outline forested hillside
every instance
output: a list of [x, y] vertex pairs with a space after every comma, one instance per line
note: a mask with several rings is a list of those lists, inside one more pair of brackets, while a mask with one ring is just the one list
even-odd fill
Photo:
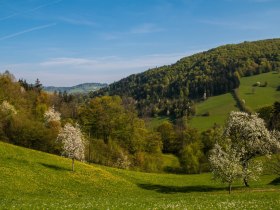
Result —
[[280, 71], [280, 39], [271, 39], [267, 40], [226, 45], [187, 57], [183, 58], [172, 65], [151, 69], [142, 73], [132, 75], [110, 85], [93, 94], [93, 96], [107, 94], [133, 97], [137, 102], [139, 112], [142, 116], [147, 115], [155, 116], [156, 115], [171, 115], [177, 117], [193, 114], [195, 112], [192, 101], [197, 100], [204, 99], [210, 96], [218, 95], [229, 92], [238, 87], [240, 83], [240, 77], [250, 76], [274, 70]]

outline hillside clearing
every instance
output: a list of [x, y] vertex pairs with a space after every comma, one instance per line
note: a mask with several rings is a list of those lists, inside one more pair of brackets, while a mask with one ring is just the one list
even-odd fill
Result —
[[[280, 100], [280, 91], [277, 91], [277, 88], [280, 84], [280, 74], [275, 72], [268, 72], [270, 73], [266, 73], [249, 77], [245, 77], [241, 79], [241, 84], [239, 90], [240, 97], [245, 100], [247, 106], [251, 108], [256, 111], [259, 108], [272, 105], [275, 101]], [[267, 82], [267, 86], [265, 87], [253, 87], [255, 83], [260, 82], [262, 86], [263, 85]]]
[[[228, 94], [225, 94], [208, 98], [207, 100], [197, 104], [196, 109], [196, 116], [191, 119], [190, 122], [190, 126], [195, 128], [201, 131], [207, 130], [207, 129], [212, 127], [214, 124], [223, 125], [227, 117], [229, 112], [233, 110], [238, 110], [236, 106], [235, 107], [236, 102], [235, 101], [230, 93], [226, 93]], [[201, 116], [206, 114], [208, 111], [209, 115], [210, 116]]]
[[[280, 74], [275, 72], [270, 72], [248, 77], [241, 78], [241, 84], [238, 90], [240, 97], [245, 100], [246, 106], [253, 110], [257, 111], [259, 108], [272, 105], [275, 101], [280, 100], [280, 91], [277, 91], [277, 88], [280, 84]], [[190, 126], [202, 131], [206, 130], [214, 125], [214, 124], [223, 125], [230, 111], [238, 110], [236, 103], [230, 93], [212, 97], [211, 97], [204, 101], [197, 104], [196, 109], [196, 115], [190, 121]], [[263, 85], [267, 81], [267, 87], [254, 87], [252, 86], [258, 82], [259, 82]], [[208, 112], [210, 116], [201, 116]]]

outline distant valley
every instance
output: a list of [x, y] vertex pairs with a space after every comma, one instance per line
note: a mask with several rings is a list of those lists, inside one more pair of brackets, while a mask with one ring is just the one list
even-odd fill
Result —
[[44, 90], [47, 92], [66, 92], [70, 94], [79, 93], [88, 93], [92, 91], [95, 91], [108, 86], [108, 84], [104, 83], [85, 83], [70, 87], [60, 87], [50, 86], [44, 87]]

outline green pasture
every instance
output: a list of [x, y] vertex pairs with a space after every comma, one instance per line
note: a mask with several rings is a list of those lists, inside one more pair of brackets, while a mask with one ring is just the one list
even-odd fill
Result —
[[[229, 93], [221, 95], [212, 97], [209, 98], [205, 101], [198, 103], [196, 107], [196, 116], [193, 117], [190, 121], [190, 126], [196, 128], [201, 131], [207, 130], [209, 128], [213, 127], [214, 124], [223, 125], [227, 117], [229, 112], [233, 110], [238, 110], [236, 106], [235, 107], [236, 103], [233, 98], [232, 94]], [[210, 116], [203, 116], [203, 115], [208, 112]]]
[[272, 185], [268, 184], [277, 177], [273, 175], [263, 175], [260, 180], [252, 183], [250, 188], [245, 188], [239, 183], [236, 184], [231, 195], [229, 195], [225, 185], [215, 182], [211, 178], [211, 174], [187, 175], [163, 174], [157, 174], [137, 172], [112, 168], [96, 165], [91, 165], [84, 163], [76, 162], [76, 172], [71, 172], [71, 161], [65, 158], [11, 145], [0, 142], [0, 209], [142, 209], [252, 209], [280, 209], [280, 189], [279, 185]]
[[[238, 91], [241, 99], [244, 99], [246, 106], [255, 111], [260, 108], [266, 106], [270, 106], [276, 101], [280, 101], [280, 91], [277, 91], [277, 88], [280, 84], [280, 74], [275, 72], [271, 72], [262, 74], [248, 77], [241, 78], [241, 84]], [[192, 118], [189, 122], [190, 126], [196, 128], [200, 131], [206, 130], [214, 125], [214, 124], [223, 125], [230, 111], [237, 110], [236, 103], [231, 93], [221, 95], [212, 97], [211, 97], [204, 101], [197, 104], [196, 109], [196, 116]], [[267, 87], [254, 87], [253, 85], [258, 82], [263, 85], [267, 82]], [[210, 116], [201, 116], [208, 112]]]
[[[268, 72], [270, 73], [266, 73], [253, 76], [249, 77], [243, 77], [241, 80], [241, 84], [239, 89], [239, 93], [240, 97], [241, 98], [245, 100], [246, 105], [254, 110], [256, 110], [259, 108], [272, 105], [275, 101], [280, 100], [280, 91], [277, 91], [277, 87], [280, 86], [280, 74], [275, 72]], [[261, 84], [261, 85], [265, 84], [266, 81], [268, 86], [264, 87], [254, 87], [252, 86], [258, 82], [262, 83]]]

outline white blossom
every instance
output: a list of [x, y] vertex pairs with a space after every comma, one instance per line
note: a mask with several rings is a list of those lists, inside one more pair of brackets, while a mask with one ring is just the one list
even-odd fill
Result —
[[231, 145], [229, 141], [227, 145], [226, 143], [224, 148], [222, 148], [219, 144], [215, 144], [214, 148], [212, 149], [211, 154], [209, 157], [209, 160], [212, 172], [215, 179], [218, 179], [225, 183], [229, 183], [229, 194], [231, 190], [231, 186], [234, 181], [241, 178], [242, 176], [242, 167], [240, 164], [241, 156], [242, 155], [238, 152], [233, 148], [232, 149]]
[[279, 141], [276, 136], [275, 132], [273, 133], [268, 131], [263, 120], [259, 118], [257, 114], [251, 114], [240, 112], [232, 111], [230, 115], [225, 127], [224, 137], [230, 139], [231, 149], [236, 150], [236, 152], [240, 154], [240, 165], [242, 166], [243, 172], [242, 174], [245, 186], [248, 186], [248, 182], [249, 178], [256, 179], [261, 172], [262, 168], [261, 163], [253, 161], [254, 158], [260, 155], [269, 155], [273, 151], [275, 147], [279, 147]]
[[59, 112], [55, 111], [55, 110], [54, 107], [50, 108], [45, 112], [44, 117], [45, 123], [48, 124], [51, 122], [59, 122], [61, 118], [60, 117], [61, 114]]
[[62, 143], [62, 148], [63, 152], [62, 154], [67, 157], [72, 159], [83, 160], [84, 160], [84, 139], [78, 124], [77, 123], [75, 127], [68, 123], [62, 128], [58, 135], [57, 140]]
[[124, 169], [128, 169], [131, 164], [127, 155], [126, 155], [122, 152], [121, 151], [120, 156], [117, 160], [115, 164], [116, 167]]
[[13, 115], [17, 114], [17, 112], [15, 108], [15, 107], [5, 100], [4, 100], [0, 106], [0, 110], [3, 114], [8, 115]]
[[244, 112], [240, 112], [232, 111], [230, 115], [225, 127], [225, 137], [230, 138], [234, 147], [238, 148], [241, 153], [241, 149], [244, 151], [244, 155], [243, 159], [250, 159], [250, 157], [254, 157], [258, 155], [265, 155], [271, 153], [273, 147], [278, 144], [277, 140], [273, 137], [272, 133], [268, 131], [263, 120], [264, 119], [259, 118], [257, 114], [249, 114]]

